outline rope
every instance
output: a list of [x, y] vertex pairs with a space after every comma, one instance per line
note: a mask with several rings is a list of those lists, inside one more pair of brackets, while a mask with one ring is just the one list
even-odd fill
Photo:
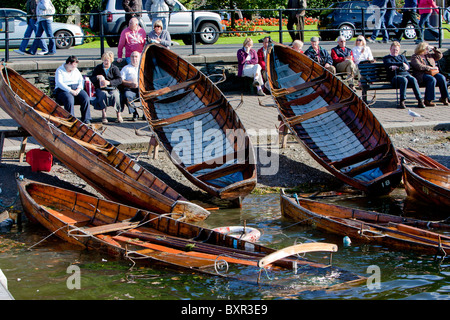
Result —
[[57, 232], [65, 227], [69, 226], [67, 225], [63, 225], [63, 226], [59, 228], [41, 240], [28, 248], [26, 249], [29, 250], [30, 250], [37, 245], [44, 241], [51, 236]]

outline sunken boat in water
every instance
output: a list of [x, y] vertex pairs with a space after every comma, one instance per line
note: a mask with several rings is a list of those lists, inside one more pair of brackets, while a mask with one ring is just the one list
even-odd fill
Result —
[[[61, 239], [82, 247], [104, 250], [110, 254], [119, 255], [137, 262], [145, 262], [154, 264], [161, 263], [175, 268], [233, 278], [270, 285], [279, 285], [284, 278], [289, 287], [294, 287], [297, 281], [301, 290], [359, 284], [365, 281], [363, 277], [330, 265], [318, 263], [296, 255], [300, 253], [323, 251], [328, 253], [337, 251], [337, 245], [324, 243], [309, 243], [288, 247], [278, 251], [258, 244], [226, 235], [216, 231], [173, 219], [171, 214], [158, 214], [61, 188], [27, 180], [17, 180], [21, 202], [26, 215], [33, 221], [38, 222]], [[321, 277], [320, 286], [316, 284], [303, 285], [304, 279], [309, 276], [313, 278]], [[274, 277], [267, 282], [266, 273]]]
[[401, 250], [413, 250], [422, 253], [445, 256], [450, 253], [450, 237], [444, 233], [432, 232], [429, 228], [446, 232], [450, 231], [450, 225], [446, 223], [421, 220], [346, 207], [333, 204], [320, 202], [300, 197], [292, 197], [281, 192], [280, 201], [282, 215], [303, 223], [311, 225], [318, 229], [335, 234], [348, 237], [355, 242], [377, 244], [386, 246]]

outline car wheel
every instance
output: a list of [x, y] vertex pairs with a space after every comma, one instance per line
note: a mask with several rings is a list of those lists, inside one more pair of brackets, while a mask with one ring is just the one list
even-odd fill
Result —
[[199, 34], [200, 41], [201, 43], [206, 44], [213, 44], [218, 40], [219, 36], [219, 31], [217, 27], [214, 24], [210, 23], [202, 23], [198, 31], [202, 33]]
[[344, 37], [346, 41], [347, 41], [351, 40], [354, 36], [355, 35], [355, 31], [352, 26], [348, 25], [342, 25], [339, 29], [339, 35]]
[[74, 41], [73, 34], [70, 32], [66, 30], [59, 30], [54, 34], [56, 46], [57, 49], [68, 49], [73, 45]]
[[404, 37], [407, 39], [412, 39], [416, 38], [416, 32], [414, 26], [410, 24], [408, 24], [404, 32]]

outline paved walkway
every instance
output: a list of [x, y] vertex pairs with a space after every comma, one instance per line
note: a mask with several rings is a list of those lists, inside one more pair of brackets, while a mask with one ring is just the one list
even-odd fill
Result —
[[[417, 108], [417, 102], [408, 88], [407, 103], [407, 109], [396, 109], [396, 90], [385, 90], [376, 92], [376, 103], [370, 108], [388, 132], [397, 131], [409, 131], [420, 128], [445, 128], [450, 130], [450, 107], [437, 103], [435, 107], [428, 107], [424, 109]], [[257, 131], [263, 129], [275, 129], [279, 124], [277, 110], [269, 105], [274, 104], [270, 95], [265, 97], [260, 101], [267, 106], [259, 106], [258, 96], [245, 94], [243, 98], [244, 104], [236, 110], [247, 131], [251, 129]], [[134, 130], [146, 127], [147, 123], [143, 120], [132, 122], [128, 111], [124, 111], [124, 123], [115, 123], [115, 112], [110, 107], [107, 114], [110, 119], [103, 134], [106, 139], [123, 149], [136, 146], [148, 145], [149, 137], [136, 135]], [[17, 123], [7, 115], [4, 110], [0, 108], [0, 130], [17, 128]], [[16, 151], [20, 149], [21, 138], [5, 139], [4, 152]], [[241, 99], [241, 95], [237, 93], [225, 93], [233, 107], [237, 107]], [[93, 122], [100, 124], [101, 112], [92, 109]], [[422, 117], [413, 119], [408, 113], [408, 108], [422, 115]], [[27, 150], [39, 147], [31, 137], [27, 146]], [[375, 92], [369, 90], [369, 101], [371, 97]], [[356, 92], [361, 95], [361, 90]]]

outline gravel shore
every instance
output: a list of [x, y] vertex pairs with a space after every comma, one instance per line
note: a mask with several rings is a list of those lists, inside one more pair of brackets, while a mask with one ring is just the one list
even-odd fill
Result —
[[[330, 190], [335, 190], [346, 186], [320, 166], [291, 136], [285, 149], [279, 149], [278, 170], [274, 170], [274, 174], [268, 175], [259, 174], [256, 192], [269, 192], [279, 187], [290, 188], [297, 187], [305, 192], [315, 191], [319, 188]], [[26, 178], [67, 188], [99, 195], [96, 191], [85, 182], [56, 160], [50, 172], [32, 172], [30, 167], [27, 163], [19, 164], [17, 160], [5, 160], [0, 166], [0, 200], [3, 205], [11, 203], [17, 197], [17, 188], [15, 182], [16, 173], [22, 175]], [[176, 168], [164, 153], [160, 152], [157, 160], [144, 156], [146, 150], [127, 150], [132, 156], [139, 157], [140, 163], [190, 200], [220, 204], [187, 180]], [[417, 130], [411, 133], [396, 133], [389, 135], [397, 148], [409, 147], [424, 153], [444, 165], [450, 167], [450, 131]], [[259, 164], [258, 173], [262, 172]], [[20, 206], [20, 200], [15, 205]]]

